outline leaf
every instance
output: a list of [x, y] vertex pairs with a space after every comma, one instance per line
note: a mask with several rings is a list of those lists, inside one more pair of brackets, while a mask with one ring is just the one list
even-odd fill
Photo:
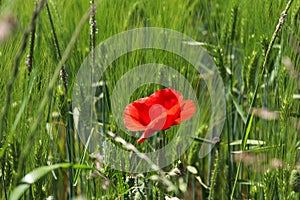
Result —
[[[246, 145], [263, 145], [267, 142], [260, 140], [255, 140], [249, 139], [246, 141]], [[236, 140], [232, 142], [231, 141], [230, 146], [238, 145], [241, 145], [242, 144], [242, 140]]]
[[243, 135], [242, 142], [242, 150], [245, 150], [249, 134], [250, 134], [250, 131], [252, 126], [253, 114], [252, 114], [249, 120], [249, 123], [247, 123], [247, 126], [245, 134]]
[[91, 167], [84, 165], [75, 165], [68, 163], [62, 163], [53, 165], [47, 166], [43, 166], [35, 169], [29, 173], [24, 176], [20, 182], [20, 184], [12, 191], [10, 196], [9, 199], [12, 200], [18, 200], [25, 192], [31, 185], [47, 174], [53, 170], [60, 168], [68, 168], [72, 166], [73, 168], [84, 169], [92, 169]]
[[267, 146], [263, 147], [256, 148], [258, 147], [252, 148], [250, 148], [246, 150], [240, 151], [241, 150], [235, 151], [230, 152], [233, 154], [245, 152], [246, 153], [260, 153], [268, 151], [279, 147], [279, 145], [275, 145], [271, 146]]
[[187, 166], [187, 170], [193, 174], [197, 174], [198, 173], [197, 169], [193, 166]]
[[242, 179], [238, 179], [237, 182], [242, 185], [247, 185], [254, 186], [263, 187], [263, 184], [259, 182], [255, 182], [250, 180]]
[[243, 121], [244, 124], [246, 124], [247, 120], [247, 118], [244, 113], [244, 112], [241, 107], [239, 104], [238, 106], [238, 104], [234, 99], [232, 95], [231, 94], [232, 100], [233, 102], [237, 111], [241, 117]]

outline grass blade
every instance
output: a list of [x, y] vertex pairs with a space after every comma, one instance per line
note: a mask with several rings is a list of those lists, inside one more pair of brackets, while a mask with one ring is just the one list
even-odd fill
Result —
[[78, 169], [93, 169], [90, 167], [85, 165], [81, 165], [75, 164], [75, 165], [68, 163], [61, 163], [57, 164], [48, 166], [43, 166], [35, 169], [22, 178], [20, 183], [11, 193], [9, 200], [18, 200], [25, 192], [30, 186], [46, 175], [52, 171], [56, 169], [63, 168], [70, 168], [70, 167]]

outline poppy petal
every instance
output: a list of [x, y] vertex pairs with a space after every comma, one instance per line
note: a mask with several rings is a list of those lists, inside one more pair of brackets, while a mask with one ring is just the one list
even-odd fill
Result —
[[179, 103], [183, 98], [181, 94], [175, 90], [170, 88], [166, 88], [166, 89], [159, 90], [157, 91], [153, 94], [148, 97], [153, 100], [153, 104], [159, 104], [161, 105], [168, 110], [169, 109], [170, 109], [175, 105]]
[[151, 106], [149, 110], [149, 114], [151, 121], [152, 121], [159, 117], [165, 112], [166, 112], [166, 110], [162, 105], [158, 104], [155, 104]]
[[163, 128], [166, 122], [167, 118], [167, 113], [165, 112], [163, 112], [160, 116], [156, 118], [149, 124], [144, 132], [138, 141], [139, 144], [143, 142], [146, 139], [151, 136], [154, 132], [159, 130], [163, 130]]
[[174, 124], [180, 124], [181, 122], [181, 118], [177, 118], [174, 122], [176, 123]]
[[177, 104], [172, 107], [172, 108], [167, 111], [167, 118], [164, 126], [162, 130], [165, 130], [169, 128], [174, 125], [180, 124], [180, 113], [181, 109], [179, 104]]
[[138, 140], [138, 142], [137, 140], [138, 144], [141, 144], [143, 142], [155, 132], [155, 131], [150, 129], [146, 129], [142, 135]]
[[147, 138], [143, 137], [142, 137], [137, 141], [138, 143], [139, 144], [140, 144], [144, 142]]
[[191, 100], [186, 100], [181, 103], [181, 111], [180, 116], [181, 120], [186, 120], [192, 117], [195, 112], [196, 112], [196, 108], [194, 102]]
[[149, 116], [149, 110], [151, 106], [153, 103], [147, 98], [144, 98], [137, 100], [131, 103], [132, 107], [136, 108], [131, 110], [131, 115], [140, 121], [140, 123], [144, 125], [145, 126], [151, 122], [151, 120]]
[[125, 108], [124, 115], [124, 120], [126, 128], [132, 131], [141, 131], [147, 129], [145, 128], [147, 127], [140, 123], [139, 116], [137, 109], [131, 104], [130, 104]]

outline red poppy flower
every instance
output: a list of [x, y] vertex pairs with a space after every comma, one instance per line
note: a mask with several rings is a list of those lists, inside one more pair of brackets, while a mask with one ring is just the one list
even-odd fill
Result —
[[196, 110], [196, 108], [192, 100], [183, 100], [182, 94], [175, 90], [170, 88], [166, 88], [158, 91], [148, 97], [139, 99], [126, 106], [124, 113], [124, 121], [127, 128], [131, 131], [144, 131], [144, 132], [138, 141], [139, 144], [144, 141], [156, 131], [165, 130], [169, 128], [174, 125], [180, 124], [182, 120], [186, 120], [192, 117]]

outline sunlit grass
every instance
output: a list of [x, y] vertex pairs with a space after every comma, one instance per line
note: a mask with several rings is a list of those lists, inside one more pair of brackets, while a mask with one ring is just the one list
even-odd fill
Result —
[[[254, 1], [247, 0], [213, 1], [180, 0], [128, 1], [110, 0], [94, 1], [98, 4], [95, 19], [98, 31], [91, 33], [88, 17], [80, 27], [80, 20], [89, 14], [90, 1], [48, 1], [49, 13], [44, 6], [37, 17], [34, 36], [31, 31], [26, 40], [26, 47], [22, 49], [22, 42], [30, 24], [35, 7], [35, 0], [16, 1], [0, 0], [0, 22], [10, 16], [16, 21], [10, 36], [0, 43], [0, 97], [1, 123], [0, 155], [1, 199], [7, 199], [13, 190], [25, 199], [43, 199], [52, 196], [56, 199], [70, 199], [80, 196], [89, 199], [163, 199], [176, 196], [181, 199], [273, 199], [298, 199], [297, 174], [294, 170], [298, 168], [299, 108], [299, 99], [295, 98], [300, 89], [298, 77], [300, 57], [300, 2], [293, 1], [285, 19], [284, 25], [277, 33], [273, 45], [269, 46], [282, 12], [286, 8], [287, 1]], [[202, 116], [197, 137], [191, 146], [181, 158], [160, 171], [141, 174], [131, 174], [111, 169], [109, 165], [101, 162], [101, 155], [90, 154], [80, 140], [74, 129], [71, 106], [72, 98], [72, 91], [77, 72], [85, 58], [91, 52], [92, 40], [97, 44], [122, 31], [148, 26], [168, 28], [181, 32], [198, 41], [214, 59], [224, 83], [226, 94], [226, 109], [227, 116], [220, 140], [210, 154], [203, 158], [199, 158], [199, 151], [210, 122], [211, 104], [206, 85], [187, 61], [171, 53], [152, 49], [135, 51], [122, 56], [110, 65], [105, 73], [106, 88], [98, 88], [100, 93], [110, 94], [121, 77], [136, 66], [149, 63], [161, 63], [176, 69], [189, 80], [195, 92], [199, 97], [198, 102]], [[147, 152], [158, 148], [156, 141], [170, 141], [178, 129], [176, 126], [147, 140], [147, 146], [137, 145], [136, 139], [120, 130], [111, 112], [110, 99], [105, 97], [105, 102], [96, 104], [100, 126], [135, 145], [134, 151]], [[148, 96], [164, 86], [157, 84], [146, 84], [135, 91], [128, 102]], [[108, 135], [107, 137], [118, 147], [128, 150], [121, 142]], [[60, 65], [65, 68], [67, 75], [64, 81], [58, 72]], [[34, 169], [33, 182], [28, 182], [26, 178]], [[32, 71], [28, 71], [28, 59], [31, 55]], [[7, 86], [13, 80], [12, 88], [7, 91]], [[54, 165], [65, 162], [78, 165], [74, 166], [65, 164]], [[2, 111], [8, 101], [7, 113]], [[14, 63], [18, 73], [13, 75]], [[49, 12], [53, 21], [53, 28], [50, 23]], [[57, 42], [52, 32], [56, 32]], [[20, 184], [25, 181], [29, 186]], [[16, 62], [20, 54], [20, 63]], [[261, 77], [264, 65], [265, 73]], [[289, 181], [291, 172], [294, 176]], [[65, 87], [67, 82], [68, 92]]]

